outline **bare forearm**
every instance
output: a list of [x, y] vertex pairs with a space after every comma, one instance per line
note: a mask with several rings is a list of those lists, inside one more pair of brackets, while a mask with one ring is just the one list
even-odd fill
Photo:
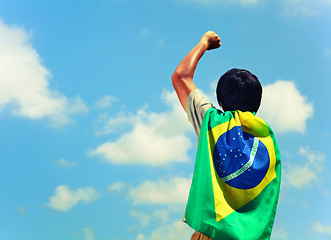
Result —
[[197, 65], [200, 59], [208, 48], [207, 42], [201, 40], [184, 58], [180, 63], [176, 69], [173, 77], [190, 80], [192, 80]]

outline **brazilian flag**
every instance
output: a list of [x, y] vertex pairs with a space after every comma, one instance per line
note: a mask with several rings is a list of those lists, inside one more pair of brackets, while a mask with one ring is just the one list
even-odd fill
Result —
[[216, 240], [220, 239], [231, 240], [247, 240], [270, 239], [278, 201], [281, 177], [281, 166], [279, 149], [272, 130], [266, 122], [249, 112], [236, 111], [232, 112], [228, 111], [224, 113], [211, 107], [205, 114], [202, 123], [198, 146], [193, 178], [185, 213], [185, 222], [194, 229]]

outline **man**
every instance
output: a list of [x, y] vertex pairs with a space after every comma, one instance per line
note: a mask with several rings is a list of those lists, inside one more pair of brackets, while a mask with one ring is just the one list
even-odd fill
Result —
[[181, 104], [186, 112], [196, 132], [199, 141], [192, 184], [185, 214], [185, 220], [193, 229], [197, 230], [192, 236], [191, 240], [224, 239], [238, 239], [243, 240], [270, 239], [271, 231], [275, 216], [279, 193], [281, 169], [279, 149], [271, 129], [266, 122], [255, 116], [260, 105], [262, 94], [262, 87], [256, 76], [244, 69], [232, 69], [223, 75], [219, 80], [216, 91], [219, 104], [223, 108], [224, 112], [216, 109], [200, 94], [193, 82], [193, 76], [199, 60], [207, 50], [217, 49], [221, 46], [220, 39], [216, 33], [209, 31], [203, 35], [199, 42], [185, 57], [180, 63], [172, 76], [172, 82]]

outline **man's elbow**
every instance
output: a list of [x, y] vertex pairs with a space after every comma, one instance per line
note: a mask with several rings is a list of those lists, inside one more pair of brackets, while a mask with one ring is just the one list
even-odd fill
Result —
[[177, 87], [175, 86], [181, 85], [190, 80], [192, 80], [191, 78], [182, 72], [177, 69], [176, 70], [172, 75], [172, 83], [175, 88]]
[[172, 75], [171, 80], [172, 78], [172, 84], [175, 88], [176, 87], [181, 79], [180, 76], [176, 70]]

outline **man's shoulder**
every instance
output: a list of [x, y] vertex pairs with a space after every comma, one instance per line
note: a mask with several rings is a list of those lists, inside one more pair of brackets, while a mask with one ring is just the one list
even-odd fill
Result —
[[259, 137], [268, 136], [272, 131], [269, 125], [262, 119], [256, 116], [251, 112], [243, 112], [238, 110], [236, 111], [227, 111], [223, 112], [215, 108], [212, 108], [207, 111], [203, 120], [204, 130], [210, 130], [220, 125], [229, 130], [235, 127], [240, 127], [244, 131], [252, 134]]

